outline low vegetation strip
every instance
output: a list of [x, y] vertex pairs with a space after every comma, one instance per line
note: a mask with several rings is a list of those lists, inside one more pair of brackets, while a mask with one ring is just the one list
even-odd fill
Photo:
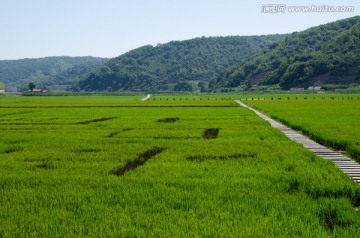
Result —
[[117, 176], [122, 176], [127, 172], [131, 170], [133, 170], [140, 166], [144, 165], [147, 161], [163, 151], [166, 148], [157, 147], [151, 148], [153, 149], [148, 150], [142, 154], [140, 154], [137, 158], [132, 161], [128, 162], [125, 166], [118, 168], [110, 172], [113, 174]]

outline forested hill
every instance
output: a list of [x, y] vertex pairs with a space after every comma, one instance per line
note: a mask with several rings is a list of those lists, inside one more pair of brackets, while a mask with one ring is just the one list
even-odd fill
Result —
[[360, 17], [354, 17], [315, 27], [304, 31], [291, 34], [285, 41], [279, 43], [277, 46], [273, 45], [270, 49], [252, 56], [244, 60], [227, 70], [220, 76], [210, 84], [210, 88], [236, 87], [241, 85], [246, 88], [256, 85], [268, 85], [279, 84], [284, 89], [288, 89], [292, 87], [306, 87], [314, 85], [329, 84], [346, 84], [359, 82], [360, 74]]
[[0, 81], [7, 85], [22, 86], [26, 86], [30, 81], [36, 83], [39, 87], [57, 84], [61, 85], [68, 84], [72, 85], [76, 83], [82, 75], [88, 73], [93, 69], [107, 61], [107, 59], [90, 57], [48, 57], [44, 58], [29, 59], [13, 60], [0, 60]]
[[111, 60], [90, 73], [77, 84], [74, 88], [75, 91], [81, 90], [90, 91], [98, 90], [101, 91], [106, 90], [110, 91], [125, 90], [140, 91], [163, 90], [190, 90], [192, 85], [204, 88], [212, 78], [216, 77], [224, 70], [250, 55], [265, 49], [277, 42], [285, 39], [285, 35], [270, 35], [268, 36], [242, 36], [198, 38], [184, 41], [175, 41], [165, 44], [161, 44], [154, 47], [149, 45], [138, 48]]

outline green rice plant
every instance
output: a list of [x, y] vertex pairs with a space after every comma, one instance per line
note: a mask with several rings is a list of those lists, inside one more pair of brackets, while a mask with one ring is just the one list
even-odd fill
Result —
[[[355, 100], [351, 100], [352, 97], [348, 97], [343, 100], [344, 95], [336, 95], [322, 101], [315, 100], [283, 101], [248, 101], [246, 102], [265, 112], [275, 119], [303, 133], [321, 144], [331, 147], [337, 150], [346, 151], [348, 155], [360, 162], [360, 129], [359, 125], [360, 111], [360, 106], [359, 102]], [[320, 98], [316, 94], [315, 98]]]
[[[182, 236], [241, 237], [356, 237], [360, 235], [359, 203], [360, 187], [329, 162], [324, 161], [290, 140], [252, 112], [240, 107], [224, 95], [195, 96], [181, 95], [182, 100], [173, 96], [156, 96], [156, 100], [143, 102], [139, 101], [140, 97], [61, 97], [1, 98], [0, 127], [0, 152], [12, 148], [19, 148], [14, 152], [0, 154], [0, 237], [178, 237]], [[216, 139], [203, 139], [204, 131], [219, 128]], [[180, 118], [173, 123], [158, 123], [165, 118]], [[100, 118], [113, 118], [109, 120], [93, 121]], [[280, 102], [296, 101], [292, 99]], [[307, 102], [313, 101], [309, 96]]]

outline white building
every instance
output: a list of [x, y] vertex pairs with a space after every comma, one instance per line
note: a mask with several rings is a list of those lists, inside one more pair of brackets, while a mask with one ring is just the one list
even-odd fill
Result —
[[308, 87], [308, 90], [320, 90], [321, 88], [321, 86], [312, 86]]

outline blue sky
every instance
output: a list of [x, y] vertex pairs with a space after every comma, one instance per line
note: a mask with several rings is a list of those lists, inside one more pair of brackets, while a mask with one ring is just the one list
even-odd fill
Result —
[[[251, 0], [247, 1], [237, 0], [0, 0], [0, 59], [35, 58], [49, 56], [85, 56], [114, 57], [141, 46], [149, 44], [165, 43], [174, 40], [182, 40], [205, 36], [256, 35], [283, 33], [289, 33], [306, 29], [321, 24], [358, 15], [360, 11], [360, 0], [321, 0]], [[335, 12], [291, 13], [286, 11], [282, 13], [261, 13], [263, 4], [276, 4], [286, 4], [286, 6], [320, 6], [324, 5], [333, 6], [354, 6], [354, 12], [345, 13]]]

